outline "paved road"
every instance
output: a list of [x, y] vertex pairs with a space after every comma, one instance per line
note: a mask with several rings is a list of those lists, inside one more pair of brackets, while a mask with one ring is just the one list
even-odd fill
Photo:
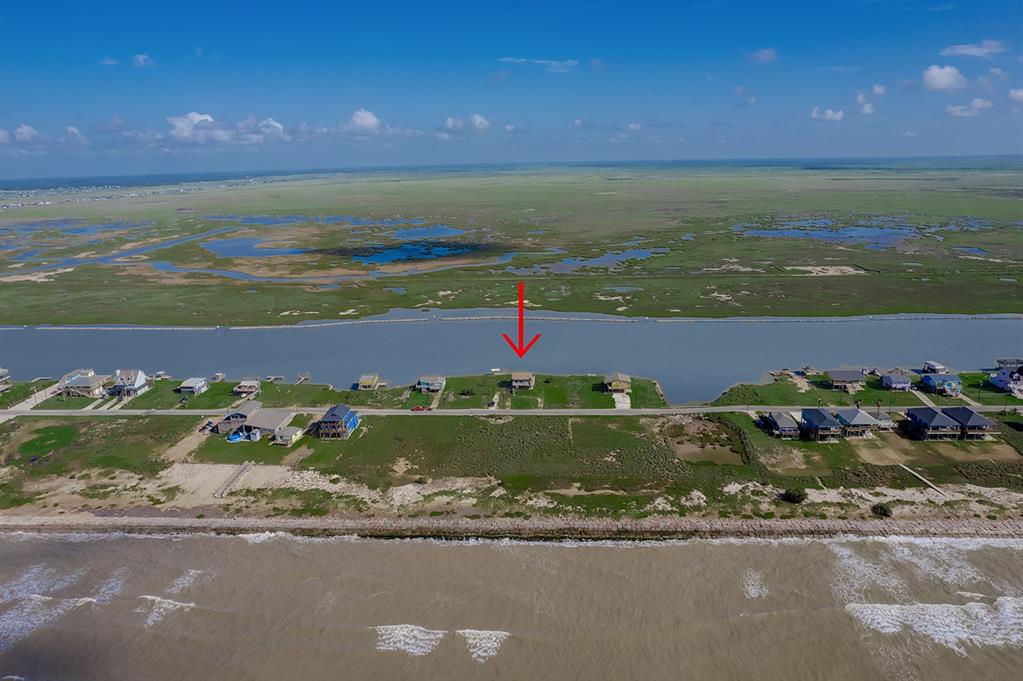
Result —
[[[678, 414], [741, 413], [752, 411], [798, 411], [806, 407], [795, 405], [734, 405], [730, 406], [687, 406], [656, 408], [639, 408], [626, 410], [604, 409], [439, 409], [431, 411], [412, 412], [408, 409], [356, 408], [362, 416], [404, 416], [411, 415], [419, 417], [442, 416], [597, 416], [618, 417], [630, 415], [635, 416], [658, 416]], [[166, 409], [144, 410], [126, 408], [118, 410], [90, 410], [53, 409], [43, 410], [9, 409], [0, 411], [0, 418], [19, 416], [77, 416], [104, 417], [163, 415], [170, 416], [201, 416], [214, 417], [226, 414], [229, 409]], [[318, 415], [325, 411], [325, 407], [305, 407], [282, 408], [283, 410]], [[1003, 406], [984, 405], [973, 408], [981, 412], [1002, 412]], [[907, 408], [901, 407], [881, 410], [901, 412]], [[1012, 407], [1010, 411], [1020, 413], [1020, 407]]]

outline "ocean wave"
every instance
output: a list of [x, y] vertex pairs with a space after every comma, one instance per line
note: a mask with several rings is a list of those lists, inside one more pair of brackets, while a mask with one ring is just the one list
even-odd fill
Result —
[[846, 611], [859, 622], [871, 630], [886, 635], [896, 635], [908, 629], [963, 656], [967, 656], [967, 646], [1023, 647], [1023, 599], [1012, 597], [999, 597], [991, 604], [973, 602], [965, 604], [931, 604], [919, 603], [910, 605], [853, 603], [846, 605]]
[[875, 562], [864, 558], [849, 546], [840, 544], [829, 544], [828, 548], [836, 558], [834, 579], [831, 587], [840, 601], [851, 602], [863, 600], [870, 589], [879, 589], [896, 598], [906, 600], [908, 593], [908, 588], [904, 580], [893, 571], [887, 561]]
[[752, 569], [746, 569], [741, 576], [741, 584], [744, 595], [748, 599], [755, 599], [764, 597], [768, 595], [769, 591], [765, 583], [763, 574], [759, 571]]
[[416, 625], [406, 624], [399, 625], [384, 625], [373, 627], [377, 633], [378, 638], [376, 646], [377, 651], [401, 651], [413, 656], [423, 656], [432, 652], [448, 632], [444, 630], [431, 630]]
[[20, 576], [0, 586], [0, 605], [32, 595], [46, 594], [61, 590], [70, 586], [77, 582], [84, 573], [82, 569], [63, 575], [59, 574], [55, 569], [41, 564], [37, 564], [26, 568]]
[[[151, 604], [145, 622], [145, 627], [150, 627], [160, 622], [168, 613], [176, 611], [188, 611], [195, 607], [195, 603], [186, 603], [151, 595], [142, 595], [138, 597], [147, 601]], [[146, 608], [140, 607], [135, 611], [142, 613], [146, 612]]]
[[483, 663], [498, 653], [504, 641], [510, 636], [510, 632], [494, 630], [460, 629], [455, 632], [465, 639], [467, 648], [471, 656], [476, 662]]
[[210, 579], [211, 575], [206, 571], [195, 569], [188, 569], [174, 581], [172, 585], [167, 589], [167, 593], [172, 594], [177, 594], [182, 592]]

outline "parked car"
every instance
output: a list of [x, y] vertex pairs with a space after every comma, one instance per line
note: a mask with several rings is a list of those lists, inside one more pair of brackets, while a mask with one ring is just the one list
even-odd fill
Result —
[[425, 411], [428, 409], [426, 407], [421, 405], [417, 405], [412, 408], [411, 411], [416, 412], [420, 412]]

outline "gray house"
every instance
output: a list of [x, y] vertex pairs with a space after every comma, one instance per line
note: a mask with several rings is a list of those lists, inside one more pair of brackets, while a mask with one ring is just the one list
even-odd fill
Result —
[[942, 410], [945, 415], [960, 425], [962, 437], [968, 440], [977, 440], [984, 439], [998, 431], [997, 424], [969, 407], [951, 407]]
[[890, 390], [899, 391], [909, 391], [912, 387], [912, 382], [910, 376], [900, 373], [887, 373], [882, 375], [881, 380], [883, 387]]
[[803, 432], [814, 441], [828, 440], [840, 436], [843, 430], [842, 423], [825, 410], [817, 408], [808, 408], [801, 411]]
[[787, 412], [781, 411], [772, 411], [765, 415], [762, 421], [768, 431], [776, 437], [783, 439], [795, 439], [799, 437], [799, 426], [795, 419]]
[[958, 439], [961, 431], [961, 425], [952, 418], [936, 408], [932, 407], [909, 408], [906, 412], [911, 432], [918, 438], [925, 440], [951, 440]]
[[840, 390], [844, 390], [848, 392], [853, 392], [862, 388], [866, 380], [865, 376], [861, 370], [829, 370], [826, 374], [833, 389]]
[[262, 407], [262, 403], [255, 400], [248, 400], [243, 402], [236, 408], [229, 413], [219, 422], [214, 426], [213, 431], [217, 433], [224, 434], [230, 433], [237, 429]]
[[843, 431], [843, 435], [847, 437], [863, 437], [868, 435], [879, 428], [878, 421], [872, 416], [864, 410], [856, 408], [844, 408], [837, 410], [835, 416], [842, 425]]

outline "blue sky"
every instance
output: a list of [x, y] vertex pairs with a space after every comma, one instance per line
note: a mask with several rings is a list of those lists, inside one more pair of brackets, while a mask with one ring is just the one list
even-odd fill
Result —
[[2, 3], [0, 9], [0, 177], [19, 177], [486, 162], [1002, 154], [1023, 152], [1023, 2], [1010, 1], [845, 0], [806, 2], [642, 2], [408, 3], [398, 0], [385, 3], [198, 3], [187, 5], [132, 3]]

